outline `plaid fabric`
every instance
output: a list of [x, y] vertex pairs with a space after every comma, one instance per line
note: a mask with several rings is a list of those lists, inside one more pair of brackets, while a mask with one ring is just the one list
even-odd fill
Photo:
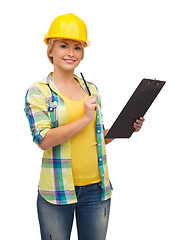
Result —
[[[33, 137], [33, 141], [38, 145], [41, 143], [46, 133], [51, 129], [68, 123], [67, 113], [65, 104], [60, 94], [52, 80], [52, 72], [48, 76], [41, 81], [34, 84], [28, 89], [25, 99], [25, 112], [29, 122], [31, 132]], [[42, 160], [42, 165], [40, 177], [39, 188], [40, 194], [49, 202], [55, 204], [69, 204], [77, 202], [71, 164], [71, 143], [69, 139], [66, 142], [46, 150], [44, 152]], [[96, 97], [99, 104], [96, 114], [97, 147], [98, 157], [98, 163], [102, 184], [102, 200], [106, 200], [111, 197], [112, 187], [109, 180], [104, 137], [102, 116], [101, 111], [101, 99], [97, 87], [88, 81], [87, 84], [92, 94]], [[87, 91], [85, 86], [83, 80], [74, 75], [74, 76], [79, 82], [85, 91]]]

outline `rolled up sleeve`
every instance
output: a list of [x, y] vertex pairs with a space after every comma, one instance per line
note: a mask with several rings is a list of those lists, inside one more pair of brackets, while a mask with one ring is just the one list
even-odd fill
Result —
[[42, 142], [46, 134], [51, 128], [51, 121], [48, 112], [48, 108], [43, 95], [39, 87], [35, 85], [32, 85], [28, 90], [25, 99], [25, 106], [24, 110], [29, 122], [29, 125], [31, 133], [33, 137], [33, 141], [38, 145]]

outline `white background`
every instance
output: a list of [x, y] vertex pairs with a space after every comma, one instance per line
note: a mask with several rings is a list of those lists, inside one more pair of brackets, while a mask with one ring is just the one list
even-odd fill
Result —
[[[70, 0], [66, 1], [57, 0], [45, 1], [40, 0], [22, 1], [18, 0], [2, 2], [0, 19], [1, 29], [1, 79], [0, 83], [1, 113], [1, 172], [0, 176], [1, 190], [1, 202], [0, 206], [1, 224], [1, 239], [16, 239], [21, 240], [40, 239], [39, 228], [36, 209], [37, 188], [39, 179], [42, 152], [32, 141], [27, 120], [23, 111], [25, 93], [31, 84], [42, 79], [53, 69], [46, 56], [46, 46], [43, 41], [44, 34], [48, 31], [50, 24], [56, 16], [70, 12], [74, 13], [84, 20], [88, 29], [88, 38], [91, 44], [85, 51], [85, 58], [75, 72], [79, 76], [82, 71], [85, 79], [94, 82], [99, 88], [102, 98], [104, 121], [106, 128], [110, 128], [115, 119], [139, 83], [144, 78], [153, 78], [166, 81], [166, 84], [145, 116], [146, 121], [140, 133], [136, 133], [129, 139], [118, 139], [107, 145], [108, 165], [111, 179], [114, 189], [112, 199], [112, 205], [107, 240], [181, 240], [181, 174], [180, 139], [181, 133], [180, 116], [181, 58], [181, 8], [178, 1], [157, 0], [93, 1]], [[76, 229], [74, 224], [72, 235], [72, 240], [77, 239]]]

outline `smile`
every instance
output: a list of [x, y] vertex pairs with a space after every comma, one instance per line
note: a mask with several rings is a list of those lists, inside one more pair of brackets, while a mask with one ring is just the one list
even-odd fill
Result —
[[76, 60], [68, 59], [64, 59], [64, 61], [70, 64], [74, 63], [75, 61]]

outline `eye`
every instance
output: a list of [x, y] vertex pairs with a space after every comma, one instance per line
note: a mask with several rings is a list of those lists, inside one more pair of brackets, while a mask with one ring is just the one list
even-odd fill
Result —
[[63, 44], [61, 44], [60, 47], [65, 49], [66, 47], [67, 49], [67, 45]]
[[81, 50], [81, 48], [82, 47], [79, 46], [75, 47], [75, 50]]

